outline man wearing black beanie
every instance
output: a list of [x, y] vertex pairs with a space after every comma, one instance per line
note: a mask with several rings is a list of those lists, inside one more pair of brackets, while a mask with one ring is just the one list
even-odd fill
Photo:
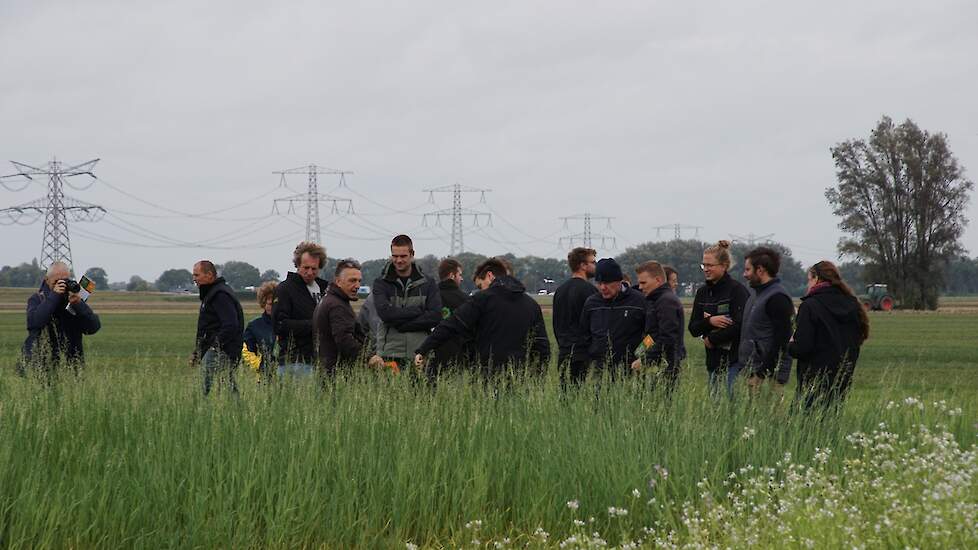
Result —
[[606, 258], [598, 261], [595, 271], [595, 279], [599, 293], [591, 296], [585, 302], [581, 317], [581, 328], [587, 335], [587, 347], [589, 356], [599, 370], [608, 365], [613, 378], [627, 371], [627, 367], [631, 362], [634, 351], [641, 342], [644, 335], [646, 306], [644, 294], [623, 283], [624, 277], [620, 266], [614, 259]]

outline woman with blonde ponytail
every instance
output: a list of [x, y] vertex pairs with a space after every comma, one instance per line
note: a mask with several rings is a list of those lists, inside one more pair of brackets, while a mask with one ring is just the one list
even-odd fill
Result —
[[808, 291], [798, 311], [795, 333], [789, 345], [789, 354], [798, 360], [799, 394], [807, 409], [817, 405], [827, 406], [844, 399], [850, 386], [853, 372], [859, 356], [861, 344], [869, 337], [869, 321], [865, 310], [848, 285], [843, 281], [838, 269], [831, 261], [819, 261], [808, 270]]
[[711, 391], [716, 392], [725, 378], [729, 393], [740, 370], [738, 355], [744, 308], [749, 296], [748, 290], [728, 273], [731, 266], [730, 243], [723, 240], [704, 250], [701, 266], [706, 283], [697, 290], [688, 326], [689, 331], [693, 336], [702, 338], [706, 354], [706, 365]]

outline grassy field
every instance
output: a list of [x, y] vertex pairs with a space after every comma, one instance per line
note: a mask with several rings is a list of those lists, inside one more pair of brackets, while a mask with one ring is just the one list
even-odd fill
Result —
[[[873, 336], [864, 348], [852, 396], [840, 416], [796, 415], [773, 395], [719, 402], [707, 396], [701, 348], [688, 339], [690, 356], [680, 390], [670, 402], [637, 381], [562, 393], [554, 376], [493, 397], [467, 378], [444, 380], [433, 393], [404, 377], [359, 372], [324, 395], [310, 383], [258, 388], [243, 372], [241, 398], [199, 396], [198, 373], [185, 366], [195, 322], [193, 300], [154, 308], [141, 298], [108, 296], [93, 303], [102, 316], [103, 331], [85, 341], [90, 363], [81, 379], [65, 378], [53, 389], [12, 375], [13, 361], [25, 334], [22, 311], [0, 311], [0, 547], [399, 547], [587, 547], [591, 545], [815, 547], [974, 547], [978, 542], [978, 467], [974, 449], [978, 416], [978, 311], [960, 300], [943, 312], [872, 314]], [[13, 303], [21, 297], [0, 291], [0, 303]]]

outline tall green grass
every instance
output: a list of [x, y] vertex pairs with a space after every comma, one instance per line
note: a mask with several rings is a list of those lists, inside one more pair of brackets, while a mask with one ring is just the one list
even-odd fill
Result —
[[[453, 546], [490, 541], [465, 525], [477, 519], [492, 541], [554, 545], [577, 531], [575, 517], [615, 545], [648, 525], [685, 532], [681, 503], [699, 501], [706, 486], [725, 499], [724, 481], [739, 468], [773, 466], [789, 453], [798, 464], [811, 462], [817, 448], [834, 450], [828, 472], [842, 474], [845, 459], [859, 455], [844, 439], [852, 432], [870, 432], [885, 421], [892, 431], [908, 431], [920, 421], [942, 422], [959, 445], [974, 445], [978, 395], [947, 390], [947, 401], [963, 411], [953, 416], [886, 405], [906, 398], [897, 378], [871, 396], [855, 395], [839, 416], [792, 414], [788, 403], [766, 394], [752, 400], [742, 393], [733, 402], [711, 398], [698, 377], [688, 375], [671, 400], [636, 379], [562, 392], [554, 374], [495, 394], [467, 377], [443, 379], [433, 390], [407, 376], [392, 377], [364, 371], [341, 379], [325, 394], [311, 381], [259, 388], [242, 372], [240, 398], [221, 392], [204, 399], [195, 371], [169, 369], [159, 377], [140, 369], [89, 369], [81, 378], [65, 377], [52, 388], [4, 373], [0, 381], [0, 544], [10, 547], [356, 547]], [[629, 508], [629, 515], [609, 514], [608, 507]], [[540, 527], [548, 533], [547, 543], [532, 535]], [[969, 498], [978, 501], [973, 479]], [[651, 494], [657, 506], [642, 505]]]

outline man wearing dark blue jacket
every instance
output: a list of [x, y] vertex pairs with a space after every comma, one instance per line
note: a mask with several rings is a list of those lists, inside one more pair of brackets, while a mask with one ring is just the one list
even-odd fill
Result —
[[598, 293], [587, 298], [583, 306], [580, 323], [584, 334], [589, 357], [598, 370], [608, 366], [613, 379], [624, 373], [630, 364], [635, 350], [641, 342], [644, 334], [646, 305], [644, 295], [623, 282], [624, 277], [620, 266], [614, 259], [604, 258], [597, 263], [595, 271]]
[[632, 365], [633, 370], [640, 370], [644, 366], [661, 366], [667, 385], [667, 390], [671, 392], [678, 381], [681, 365], [681, 343], [683, 338], [684, 310], [679, 299], [668, 282], [666, 271], [659, 262], [649, 261], [640, 265], [636, 270], [639, 286], [646, 299], [647, 308], [646, 313], [645, 334], [651, 340], [643, 357], [636, 358]]
[[235, 371], [241, 359], [243, 343], [244, 317], [240, 303], [230, 287], [226, 283], [223, 277], [218, 277], [214, 264], [207, 260], [201, 260], [193, 266], [193, 281], [198, 286], [201, 303], [198, 319], [195, 350], [192, 358], [192, 365], [200, 364], [203, 372], [203, 395], [209, 394], [215, 376], [220, 372], [226, 372], [230, 391], [234, 394], [238, 392], [235, 380]]
[[84, 365], [83, 336], [95, 334], [100, 328], [99, 318], [77, 292], [70, 292], [66, 283], [70, 278], [70, 270], [64, 262], [55, 262], [50, 267], [38, 291], [28, 299], [26, 311], [28, 335], [23, 346], [23, 360], [18, 366], [18, 374], [25, 375], [27, 367], [36, 367], [50, 376], [61, 362], [76, 370]]

